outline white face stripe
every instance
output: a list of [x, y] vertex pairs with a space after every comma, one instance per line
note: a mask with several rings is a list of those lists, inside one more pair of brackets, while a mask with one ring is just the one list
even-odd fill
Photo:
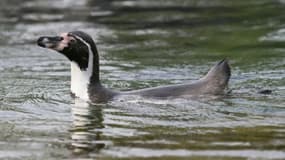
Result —
[[[93, 55], [94, 55], [91, 48], [90, 44], [88, 43], [80, 37], [79, 37], [75, 35], [73, 36], [77, 38], [76, 39], [80, 40], [82, 42], [88, 47], [89, 57], [88, 62], [88, 66], [87, 71], [89, 69], [93, 70]], [[91, 73], [92, 75], [92, 72]]]
[[88, 47], [89, 55], [88, 62], [88, 66], [86, 70], [84, 71], [82, 71], [77, 63], [73, 61], [71, 61], [71, 92], [75, 94], [75, 96], [76, 96], [82, 99], [89, 101], [88, 88], [89, 82], [90, 84], [90, 79], [92, 75], [93, 69], [93, 56], [94, 56], [90, 45], [84, 40], [82, 38], [75, 35], [72, 35], [75, 37], [83, 43]]

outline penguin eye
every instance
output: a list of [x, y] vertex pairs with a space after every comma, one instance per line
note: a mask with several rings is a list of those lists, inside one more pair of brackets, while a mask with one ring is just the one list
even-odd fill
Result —
[[70, 39], [70, 43], [73, 44], [77, 41], [74, 39]]

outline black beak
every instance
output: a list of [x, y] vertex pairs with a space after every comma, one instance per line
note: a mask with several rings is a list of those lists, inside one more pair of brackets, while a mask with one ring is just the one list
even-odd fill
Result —
[[40, 47], [47, 48], [52, 48], [56, 46], [57, 46], [58, 43], [63, 40], [63, 37], [57, 36], [53, 37], [43, 36], [44, 37], [40, 37], [37, 41], [37, 43]]

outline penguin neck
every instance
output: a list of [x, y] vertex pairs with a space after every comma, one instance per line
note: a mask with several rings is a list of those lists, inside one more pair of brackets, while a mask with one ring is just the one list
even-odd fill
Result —
[[71, 91], [75, 96], [85, 100], [88, 101], [90, 100], [89, 93], [89, 87], [95, 85], [102, 85], [100, 84], [99, 73], [99, 60], [97, 52], [97, 50], [96, 49], [94, 53], [89, 45], [88, 47], [89, 49], [88, 67], [85, 69], [80, 68], [77, 62], [73, 61], [71, 61]]

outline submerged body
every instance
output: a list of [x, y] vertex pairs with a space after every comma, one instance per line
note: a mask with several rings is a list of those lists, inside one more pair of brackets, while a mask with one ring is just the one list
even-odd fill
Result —
[[135, 91], [127, 92], [130, 94], [137, 94], [142, 96], [159, 97], [163, 98], [168, 97], [177, 97], [185, 95], [191, 95], [212, 94], [222, 94], [228, 83], [230, 76], [230, 68], [226, 60], [223, 60], [217, 64], [209, 71], [207, 75], [200, 79], [194, 82], [181, 84], [172, 85], [149, 88]]
[[195, 82], [182, 84], [163, 86], [156, 87], [131, 91], [120, 92], [105, 88], [100, 82], [99, 75], [99, 58], [95, 43], [89, 35], [80, 31], [73, 31], [75, 32], [64, 33], [59, 36], [53, 37], [40, 37], [38, 40], [38, 45], [45, 48], [49, 48], [57, 51], [65, 55], [71, 62], [71, 91], [75, 96], [94, 103], [106, 102], [120, 95], [135, 95], [147, 97], [157, 98], [180, 97], [191, 95], [218, 94], [223, 94], [225, 89], [227, 86], [231, 73], [230, 68], [226, 60], [223, 60], [211, 68], [209, 72], [203, 77]]

